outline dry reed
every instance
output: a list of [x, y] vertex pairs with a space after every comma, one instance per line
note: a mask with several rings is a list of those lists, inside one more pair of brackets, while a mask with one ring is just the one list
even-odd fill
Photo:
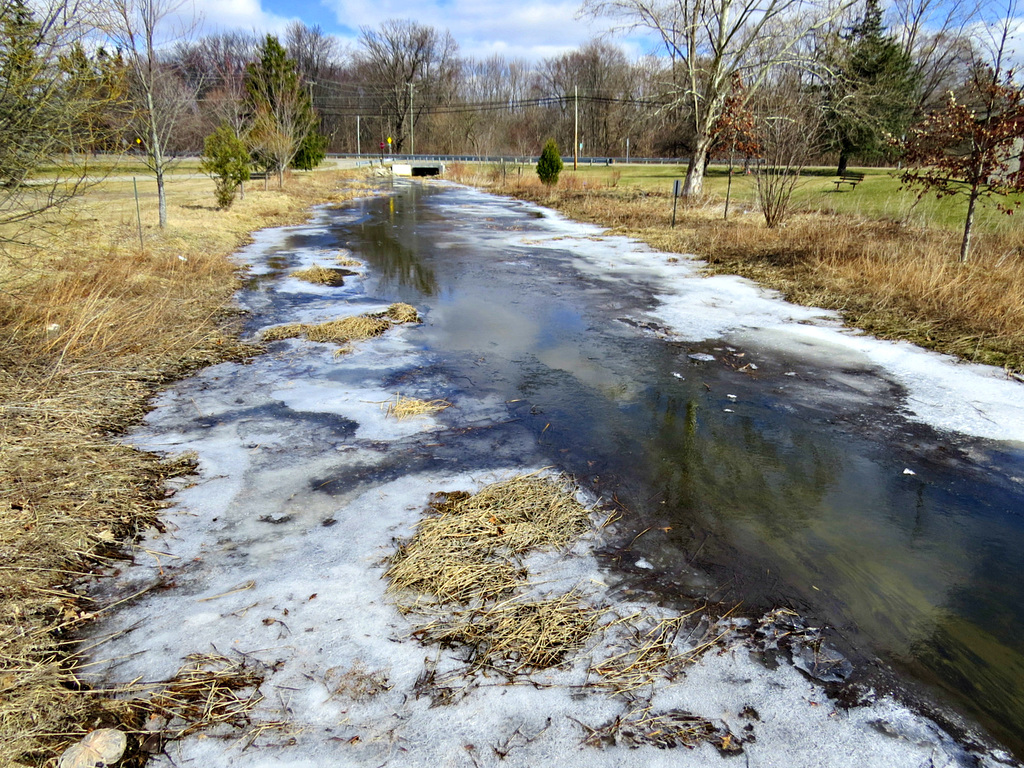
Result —
[[470, 670], [498, 669], [510, 675], [562, 663], [568, 653], [580, 647], [592, 633], [599, 612], [582, 605], [580, 596], [574, 592], [537, 599], [527, 596], [528, 575], [520, 559], [535, 549], [563, 546], [587, 529], [590, 511], [577, 501], [564, 482], [529, 474], [484, 487], [478, 493], [450, 492], [433, 496], [427, 517], [420, 521], [412, 538], [400, 544], [386, 572], [390, 592], [397, 595], [399, 608], [431, 619], [413, 632], [422, 642], [471, 648]]
[[590, 746], [621, 745], [633, 748], [645, 745], [655, 746], [661, 749], [682, 747], [693, 748], [703, 743], [710, 743], [724, 753], [742, 752], [742, 740], [732, 733], [724, 723], [717, 725], [709, 719], [680, 710], [652, 713], [649, 707], [644, 707], [629, 712], [600, 727], [593, 727], [580, 723], [586, 733], [583, 743]]
[[[683, 675], [686, 667], [697, 662], [704, 653], [716, 647], [720, 648], [731, 633], [731, 629], [712, 622], [708, 623], [703, 636], [694, 641], [693, 634], [703, 623], [692, 621], [694, 616], [706, 614], [706, 605], [687, 613], [658, 619], [633, 616], [608, 625], [606, 631], [620, 625], [626, 633], [612, 654], [592, 663], [589, 671], [597, 675], [595, 685], [626, 697], [643, 688], [653, 688], [658, 680], [674, 680]], [[680, 632], [689, 626], [690, 632], [680, 639]]]
[[571, 592], [545, 599], [529, 599], [519, 595], [497, 603], [453, 612], [418, 628], [413, 635], [423, 642], [449, 647], [464, 646], [472, 651], [468, 661], [471, 669], [493, 669], [512, 676], [525, 672], [557, 666], [583, 645], [593, 632], [600, 611], [581, 605], [579, 595]]

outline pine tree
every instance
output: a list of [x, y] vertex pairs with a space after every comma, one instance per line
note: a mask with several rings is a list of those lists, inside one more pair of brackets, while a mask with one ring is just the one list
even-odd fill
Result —
[[317, 117], [312, 105], [310, 95], [301, 83], [294, 61], [288, 58], [286, 50], [274, 36], [267, 35], [259, 52], [259, 60], [247, 66], [245, 78], [246, 101], [250, 112], [249, 144], [256, 162], [268, 172], [276, 172], [279, 177], [279, 185], [283, 186], [284, 169], [294, 162], [300, 154], [303, 167], [312, 167], [321, 160], [326, 141], [315, 132]]
[[912, 72], [912, 62], [894, 38], [885, 33], [879, 0], [867, 0], [864, 16], [840, 42], [839, 48], [831, 63], [832, 75], [826, 89], [825, 108], [826, 128], [831, 148], [839, 154], [838, 173], [845, 173], [850, 158], [857, 156], [864, 160], [876, 159], [884, 155], [888, 145], [888, 136], [901, 136], [911, 122], [915, 100], [916, 79]]
[[537, 165], [537, 173], [542, 183], [550, 187], [556, 184], [563, 165], [557, 144], [554, 139], [549, 139], [543, 149]]

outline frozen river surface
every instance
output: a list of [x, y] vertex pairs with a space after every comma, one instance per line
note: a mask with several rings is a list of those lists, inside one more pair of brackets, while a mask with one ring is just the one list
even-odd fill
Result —
[[[699, 276], [699, 262], [663, 254], [526, 204], [447, 185], [397, 184], [388, 194], [321, 212], [306, 226], [264, 232], [240, 255], [252, 277], [240, 296], [253, 336], [269, 326], [380, 311], [396, 300], [413, 304], [424, 318], [336, 357], [333, 345], [281, 340], [249, 363], [218, 365], [168, 390], [132, 443], [170, 454], [196, 451], [201, 470], [130, 567], [102, 588], [114, 597], [170, 581], [120, 609], [103, 625], [94, 674], [105, 682], [167, 679], [190, 653], [234, 654], [259, 664], [266, 674], [256, 718], [282, 724], [255, 737], [185, 738], [158, 759], [177, 766], [456, 765], [707, 766], [743, 759], [748, 766], [929, 766], [997, 764], [1000, 752], [975, 755], [968, 748], [980, 725], [1015, 753], [1024, 752], [1024, 449], [1024, 386], [988, 369], [847, 332], [828, 312], [792, 306], [738, 278]], [[421, 645], [385, 590], [384, 561], [413, 529], [434, 491], [463, 490], [545, 467], [573, 476], [583, 497], [620, 512], [616, 525], [587, 535], [566, 552], [538, 554], [527, 563], [538, 589], [572, 588], [613, 616], [669, 617], [709, 602], [742, 618], [709, 627], [727, 636], [676, 677], [624, 698], [595, 687], [588, 666], [613, 641], [598, 636], [563, 667], [517, 679], [460, 673], [460, 651]], [[583, 741], [593, 730], [638, 713], [693, 713], [743, 741], [744, 756], [725, 755], [711, 745], [659, 750], [651, 738]], [[828, 628], [821, 648], [854, 662], [826, 675], [799, 653], [772, 653], [748, 631], [767, 611], [783, 605]], [[299, 267], [330, 264], [340, 251], [361, 262], [341, 287], [315, 286], [288, 276]], [[380, 406], [400, 394], [454, 404], [436, 416], [396, 422]], [[941, 704], [934, 713], [962, 742], [886, 694], [895, 679], [903, 701]], [[427, 670], [459, 680], [457, 696], [424, 695]]]

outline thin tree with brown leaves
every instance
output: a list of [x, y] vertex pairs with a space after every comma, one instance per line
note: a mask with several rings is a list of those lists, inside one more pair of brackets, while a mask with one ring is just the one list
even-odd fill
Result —
[[907, 168], [900, 176], [905, 187], [918, 189], [918, 199], [932, 192], [938, 199], [960, 195], [967, 196], [967, 210], [959, 257], [961, 264], [969, 259], [974, 218], [978, 201], [991, 200], [999, 210], [1011, 215], [1020, 205], [1020, 199], [1013, 196], [1024, 191], [1021, 143], [1024, 138], [1024, 87], [1016, 80], [1014, 71], [1003, 68], [1003, 56], [1010, 32], [1010, 8], [992, 62], [974, 66], [964, 94], [960, 98], [949, 92], [945, 107], [931, 114], [901, 142]]

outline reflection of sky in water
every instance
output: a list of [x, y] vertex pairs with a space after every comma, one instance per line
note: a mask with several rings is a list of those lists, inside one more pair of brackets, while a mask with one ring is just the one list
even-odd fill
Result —
[[[621, 244], [538, 238], [522, 219], [516, 203], [480, 204], [476, 194], [452, 189], [435, 194], [413, 186], [395, 205], [369, 200], [362, 220], [337, 230], [381, 275], [370, 291], [382, 298], [407, 300], [426, 310], [426, 326], [414, 335], [458, 383], [508, 402], [515, 417], [536, 434], [549, 459], [626, 504], [634, 534], [650, 527], [633, 548], [659, 569], [634, 579], [667, 595], [704, 583], [714, 599], [746, 601], [749, 607], [787, 601], [829, 620], [840, 631], [967, 699], [1003, 724], [1002, 736], [1019, 740], [1024, 732], [1024, 680], [1020, 659], [1024, 589], [1015, 554], [1024, 548], [1022, 489], [1005, 478], [1022, 470], [1020, 453], [1010, 449], [1001, 457], [980, 441], [948, 438], [904, 421], [899, 415], [904, 392], [864, 352], [819, 338], [793, 343], [785, 331], [742, 331], [731, 344], [674, 345], [647, 335], [621, 320], [642, 317], [662, 286], [639, 267], [631, 277]], [[697, 311], [724, 316], [734, 310], [727, 301], [702, 299], [711, 284], [696, 276], [685, 290]], [[576, 271], [583, 247], [618, 265], [615, 277]], [[715, 355], [712, 363], [694, 363], [687, 354], [698, 349]], [[441, 206], [468, 200], [457, 216], [445, 218]], [[691, 561], [712, 573], [710, 582], [688, 573]], [[816, 312], [794, 309], [794, 318], [811, 319]], [[978, 690], [962, 685], [965, 673]]]

